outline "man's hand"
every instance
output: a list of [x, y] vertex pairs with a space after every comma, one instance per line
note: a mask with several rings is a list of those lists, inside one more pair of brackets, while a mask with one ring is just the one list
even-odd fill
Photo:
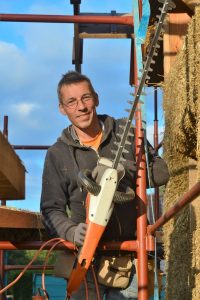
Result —
[[87, 229], [87, 224], [83, 223], [80, 223], [76, 228], [74, 234], [74, 244], [78, 246], [83, 246], [84, 241]]

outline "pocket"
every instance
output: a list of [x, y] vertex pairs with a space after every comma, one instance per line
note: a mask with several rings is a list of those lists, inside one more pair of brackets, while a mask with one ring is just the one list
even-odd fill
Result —
[[58, 253], [54, 267], [54, 275], [57, 277], [61, 277], [65, 279], [69, 279], [71, 273], [76, 259], [76, 257], [73, 252], [67, 251], [59, 251], [59, 253]]
[[104, 256], [100, 258], [100, 261], [98, 273], [98, 281], [99, 283], [109, 287], [121, 288], [125, 288], [128, 286], [130, 278], [132, 268], [133, 264], [132, 257], [130, 256], [110, 257]]

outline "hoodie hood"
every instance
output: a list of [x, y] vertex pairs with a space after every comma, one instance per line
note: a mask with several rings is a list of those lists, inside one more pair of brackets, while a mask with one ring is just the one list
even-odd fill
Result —
[[[72, 125], [68, 126], [70, 127], [65, 128], [62, 132], [61, 137], [58, 138], [58, 141], [60, 141], [68, 145], [70, 145], [74, 147], [82, 147], [82, 146], [79, 141], [79, 139]], [[98, 117], [100, 121], [103, 125], [103, 135], [102, 142], [107, 139], [107, 138], [111, 133], [113, 129], [114, 125], [114, 119], [111, 117], [107, 115], [98, 115]]]

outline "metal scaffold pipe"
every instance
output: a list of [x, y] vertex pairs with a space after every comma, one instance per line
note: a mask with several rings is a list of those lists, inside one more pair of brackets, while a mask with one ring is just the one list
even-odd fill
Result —
[[[7, 250], [15, 250], [19, 249], [23, 250], [24, 249], [29, 250], [33, 250], [38, 249], [42, 246], [44, 242], [42, 241], [36, 241], [18, 242], [12, 243], [14, 242], [6, 241], [0, 241], [0, 249]], [[120, 251], [118, 250], [125, 251], [137, 251], [138, 247], [138, 242], [136, 241], [126, 241], [122, 242], [117, 242], [101, 243], [98, 247], [98, 249], [102, 251], [113, 250]], [[71, 250], [74, 250], [74, 244], [70, 242], [66, 241], [56, 246], [56, 249], [66, 249], [66, 247]], [[53, 244], [54, 243], [49, 243], [44, 249], [46, 250], [51, 248]], [[151, 250], [151, 245], [150, 242], [147, 246], [148, 249]]]
[[34, 22], [55, 23], [82, 23], [103, 24], [117, 24], [128, 25], [133, 26], [133, 16], [125, 14], [126, 15], [116, 16], [101, 16], [97, 15], [93, 16], [89, 15], [75, 15], [71, 16], [67, 15], [46, 15], [26, 14], [0, 14], [0, 21], [19, 22]]
[[12, 145], [13, 149], [18, 150], [46, 150], [51, 146], [45, 145]]
[[179, 199], [179, 201], [177, 201], [173, 207], [172, 207], [158, 219], [155, 223], [156, 224], [150, 225], [148, 227], [148, 234], [153, 234], [158, 228], [162, 226], [175, 216], [178, 212], [188, 204], [194, 200], [200, 193], [200, 182], [197, 182], [194, 186]]

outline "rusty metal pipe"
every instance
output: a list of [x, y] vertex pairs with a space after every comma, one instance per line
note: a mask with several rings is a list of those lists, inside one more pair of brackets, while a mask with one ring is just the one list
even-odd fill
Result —
[[[144, 132], [142, 126], [142, 115], [140, 110], [138, 110], [135, 115], [136, 119], [135, 141], [136, 145], [136, 160], [137, 170], [136, 175], [137, 173], [136, 186], [136, 192], [138, 212], [137, 221], [137, 238], [139, 246], [137, 251], [138, 263], [138, 300], [148, 300], [148, 271], [147, 267], [148, 263], [147, 254], [146, 240], [147, 230], [147, 214], [146, 183], [146, 161], [144, 149]], [[140, 104], [138, 104], [138, 109], [140, 109]]]
[[100, 243], [99, 247], [98, 245], [98, 250], [113, 250], [130, 251], [137, 251], [138, 247], [138, 245], [137, 241], [125, 241], [121, 242], [116, 242]]
[[131, 15], [113, 16], [104, 16], [78, 15], [71, 16], [67, 15], [48, 15], [26, 14], [0, 14], [0, 21], [21, 22], [33, 22], [54, 23], [79, 23], [106, 24], [120, 24], [133, 26], [133, 18]]
[[158, 101], [157, 88], [154, 88], [154, 148], [157, 148], [158, 144]]
[[4, 116], [4, 121], [3, 134], [6, 139], [8, 138], [8, 116]]
[[[45, 242], [40, 241], [16, 242], [4, 241], [0, 241], [0, 249], [13, 250], [19, 250], [17, 249], [24, 250], [36, 250], [40, 248], [44, 243]], [[57, 249], [66, 249], [66, 247], [71, 250], [74, 250], [74, 244], [70, 242], [66, 241], [67, 242], [62, 242], [62, 243], [57, 245], [56, 248]], [[45, 248], [44, 246], [44, 250], [49, 250], [55, 244], [53, 243], [49, 243]]]
[[12, 145], [13, 149], [18, 150], [46, 150], [51, 146], [45, 145]]
[[157, 146], [155, 149], [156, 153], [163, 145], [163, 141], [161, 141]]
[[[19, 270], [23, 270], [26, 266], [27, 265], [5, 265], [4, 267], [4, 271]], [[43, 269], [43, 265], [32, 265], [27, 269], [32, 270], [39, 270]], [[51, 270], [55, 267], [53, 265], [49, 265], [44, 268], [47, 270]]]
[[155, 224], [151, 225], [148, 226], [148, 234], [153, 234], [158, 228], [162, 226], [175, 216], [178, 212], [188, 204], [194, 200], [199, 194], [200, 196], [200, 182], [197, 182], [196, 184], [177, 201], [173, 207], [172, 207], [155, 222]]
[[[157, 88], [154, 87], [154, 149], [157, 149], [158, 145], [158, 97]], [[158, 219], [160, 214], [159, 209], [159, 187], [156, 187], [154, 190], [155, 203], [155, 207], [154, 211], [155, 215], [155, 220], [157, 220]]]
[[[24, 250], [33, 250], [38, 249], [42, 246], [44, 242], [40, 241], [22, 242], [21, 242], [0, 241], [0, 249], [11, 250], [19, 250], [17, 249]], [[112, 250], [133, 251], [137, 251], [138, 247], [138, 245], [137, 241], [131, 241], [117, 242], [101, 243], [97, 249], [103, 251], [108, 250]], [[57, 249], [66, 249], [66, 245], [69, 250], [74, 250], [74, 244], [66, 241], [61, 244], [59, 244], [54, 248]], [[53, 245], [53, 243], [49, 243], [44, 249], [48, 250], [49, 248], [50, 250]], [[148, 247], [150, 251], [150, 244]]]
[[[7, 140], [8, 136], [8, 116], [4, 116], [3, 131], [3, 135]], [[6, 206], [6, 200], [1, 200], [1, 204], [2, 206]]]

